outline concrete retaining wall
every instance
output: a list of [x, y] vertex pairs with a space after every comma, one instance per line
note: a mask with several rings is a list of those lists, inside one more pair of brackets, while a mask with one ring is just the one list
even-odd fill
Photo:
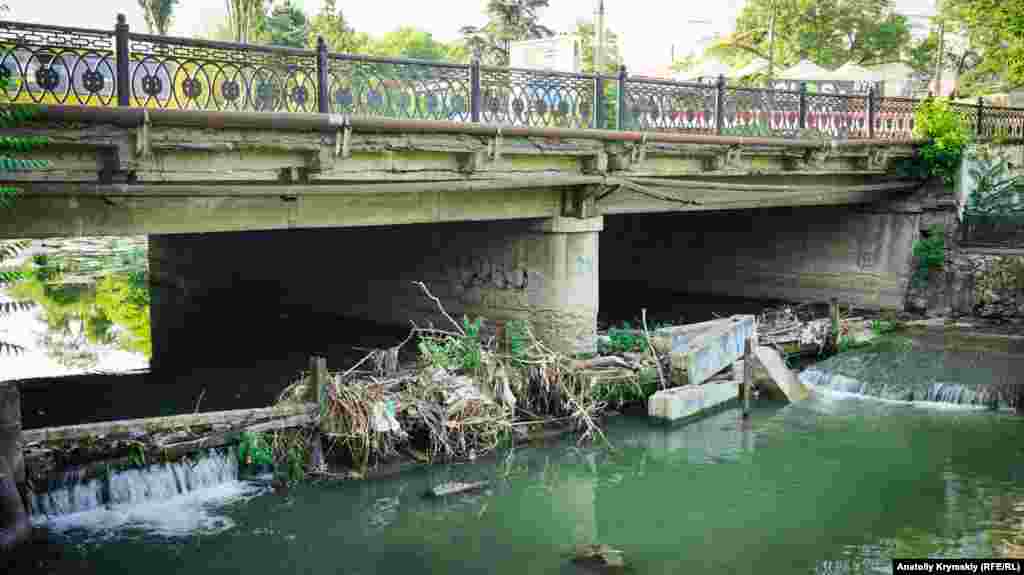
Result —
[[902, 308], [908, 282], [912, 245], [918, 231], [918, 213], [872, 213], [851, 207], [804, 207], [693, 214], [606, 216], [605, 231], [601, 234], [602, 282], [643, 280], [648, 286], [684, 292], [799, 301], [823, 301], [833, 297], [863, 307]]

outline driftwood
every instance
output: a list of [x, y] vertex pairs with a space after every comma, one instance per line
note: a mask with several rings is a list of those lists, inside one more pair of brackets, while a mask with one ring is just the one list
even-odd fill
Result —
[[73, 440], [94, 437], [133, 437], [177, 430], [190, 427], [225, 425], [234, 427], [250, 423], [254, 425], [271, 419], [296, 417], [294, 426], [314, 422], [317, 412], [317, 405], [309, 403], [251, 409], [223, 411], [93, 423], [67, 426], [24, 430], [22, 436], [24, 445], [40, 442]]
[[479, 481], [477, 482], [446, 482], [433, 487], [427, 492], [426, 496], [436, 498], [480, 489], [488, 485], [488, 481]]

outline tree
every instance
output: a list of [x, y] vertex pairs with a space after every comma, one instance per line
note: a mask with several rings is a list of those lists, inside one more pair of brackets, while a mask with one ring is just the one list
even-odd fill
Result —
[[1024, 3], [1017, 1], [989, 0], [958, 0], [943, 2], [940, 7], [939, 17], [947, 26], [952, 25], [964, 34], [978, 53], [978, 64], [974, 69], [974, 79], [1000, 80], [1012, 87], [1024, 85]]
[[[943, 72], [951, 72], [955, 80], [954, 97], [969, 95], [977, 88], [972, 73], [981, 62], [981, 53], [971, 43], [969, 38], [952, 28], [945, 28], [941, 44], [943, 48], [942, 61]], [[929, 79], [934, 78], [938, 62], [939, 40], [940, 32], [932, 30], [927, 37], [913, 43], [908, 51], [906, 61], [920, 76]]]
[[802, 59], [809, 59], [824, 67], [834, 68], [851, 61], [864, 66], [900, 60], [903, 52], [909, 47], [910, 35], [907, 19], [893, 10], [890, 0], [749, 0], [737, 20], [736, 32], [715, 46], [713, 53], [729, 63], [742, 66], [758, 56], [772, 62], [775, 69], [794, 64]]
[[305, 15], [300, 8], [292, 4], [290, 0], [284, 0], [283, 4], [278, 5], [273, 8], [269, 17], [264, 20], [263, 26], [269, 37], [270, 44], [277, 46], [283, 46], [299, 48], [305, 47], [310, 28]]
[[139, 5], [143, 11], [146, 24], [149, 31], [152, 34], [166, 35], [169, 27], [172, 21], [173, 11], [175, 6], [179, 0], [138, 0]]
[[351, 54], [367, 53], [371, 41], [367, 34], [356, 32], [346, 21], [341, 10], [336, 7], [336, 0], [324, 0], [321, 11], [310, 20], [308, 43], [309, 48], [315, 48], [317, 44], [317, 38], [322, 37], [330, 51]]
[[228, 25], [231, 35], [231, 39], [236, 42], [246, 43], [254, 40], [266, 16], [264, 0], [226, 0]]
[[[579, 37], [581, 48], [581, 68], [584, 73], [593, 73], [594, 55], [593, 41], [594, 37], [594, 22], [587, 20], [578, 20], [575, 33]], [[610, 29], [605, 29], [604, 64], [601, 73], [615, 75], [622, 63], [617, 35]]]
[[482, 27], [466, 26], [461, 29], [466, 42], [474, 52], [480, 54], [481, 58], [498, 65], [507, 65], [511, 42], [516, 41], [549, 37], [554, 35], [553, 31], [539, 22], [539, 9], [549, 6], [549, 0], [487, 0], [484, 8], [489, 22]]
[[373, 41], [370, 50], [372, 54], [380, 56], [410, 58], [427, 60], [442, 61], [446, 59], [449, 53], [449, 48], [445, 44], [434, 40], [431, 33], [409, 26], [403, 26], [385, 34], [379, 39]]

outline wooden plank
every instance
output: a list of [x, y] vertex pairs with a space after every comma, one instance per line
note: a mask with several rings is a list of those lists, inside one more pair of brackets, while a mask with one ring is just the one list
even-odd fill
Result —
[[23, 445], [39, 442], [72, 440], [96, 436], [146, 434], [186, 427], [210, 425], [222, 425], [239, 426], [249, 422], [256, 423], [266, 420], [293, 416], [317, 414], [316, 404], [305, 403], [299, 404], [241, 410], [234, 410], [115, 421], [26, 430], [22, 434]]

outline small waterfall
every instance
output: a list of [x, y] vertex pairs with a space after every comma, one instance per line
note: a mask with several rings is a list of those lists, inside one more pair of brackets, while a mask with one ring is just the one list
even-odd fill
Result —
[[839, 373], [828, 367], [818, 365], [810, 367], [800, 374], [800, 381], [808, 386], [889, 400], [902, 401], [943, 403], [964, 406], [972, 406], [996, 409], [1009, 406], [994, 385], [979, 384], [971, 386], [959, 383], [917, 379], [890, 374], [886, 377], [878, 377], [878, 374], [865, 373], [858, 377], [853, 377]]
[[79, 473], [73, 471], [65, 474], [61, 481], [46, 492], [32, 495], [32, 515], [37, 518], [60, 516], [101, 508], [166, 500], [176, 496], [232, 481], [238, 478], [238, 465], [236, 455], [231, 451], [211, 450], [196, 460], [187, 459], [172, 463], [153, 464], [145, 467], [111, 472], [103, 478], [82, 479]]

